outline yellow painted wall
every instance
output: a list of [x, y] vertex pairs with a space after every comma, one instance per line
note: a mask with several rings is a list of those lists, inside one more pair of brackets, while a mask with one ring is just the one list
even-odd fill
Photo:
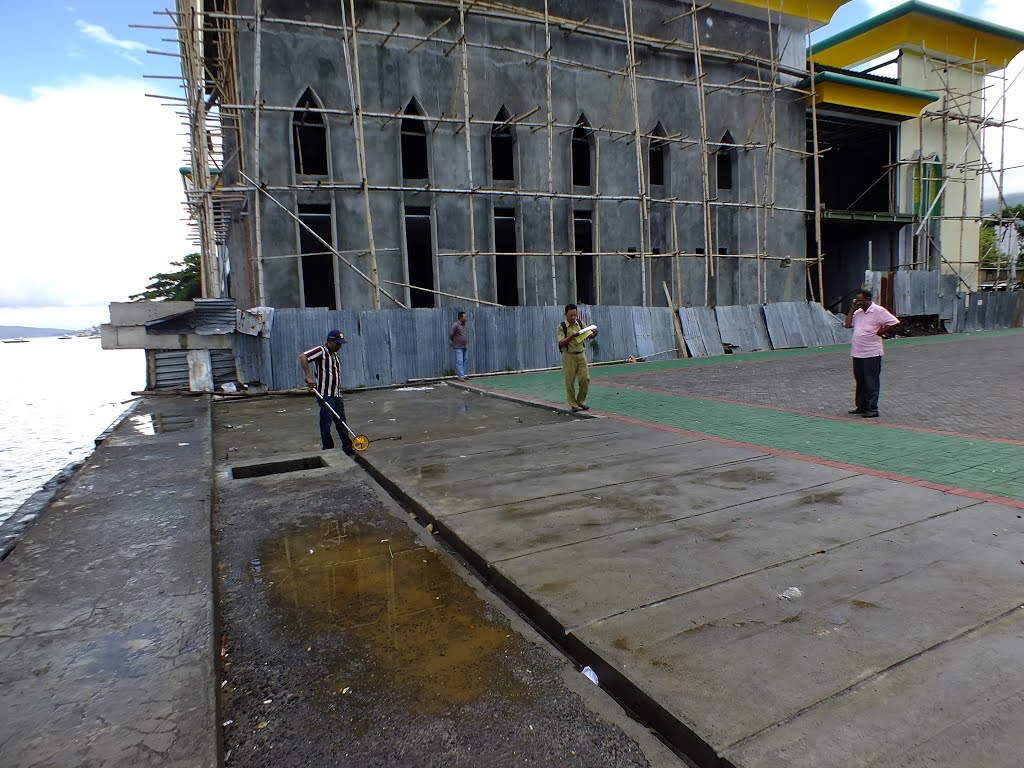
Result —
[[[951, 179], [942, 197], [942, 216], [978, 216], [981, 208], [982, 176], [976, 169], [981, 159], [981, 151], [970, 135], [969, 126], [953, 121], [945, 121], [945, 137], [943, 133], [943, 121], [921, 117], [903, 123], [900, 130], [900, 158], [908, 161], [921, 146], [923, 134], [924, 156], [938, 152], [944, 163], [943, 173]], [[938, 61], [905, 50], [900, 59], [899, 85], [941, 94], [943, 99], [926, 107], [925, 111], [939, 112], [945, 109], [962, 114], [984, 115], [984, 102], [980, 90], [984, 84], [983, 72], [954, 66], [943, 67]], [[980, 221], [942, 220], [939, 226], [939, 243], [944, 259], [943, 272], [956, 272], [973, 288], [977, 286], [981, 227]], [[900, 172], [900, 211], [909, 213], [914, 211], [913, 191], [914, 169], [905, 165]], [[950, 165], [962, 166], [965, 162], [971, 170], [955, 169]]]

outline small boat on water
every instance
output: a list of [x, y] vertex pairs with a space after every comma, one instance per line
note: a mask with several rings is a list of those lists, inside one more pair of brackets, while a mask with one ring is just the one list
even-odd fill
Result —
[[59, 336], [56, 338], [63, 340], [67, 339], [71, 339], [74, 338], [70, 335], [68, 334], [64, 334]]
[[6, 344], [11, 343], [27, 343], [28, 339], [21, 337], [18, 338], [2, 339], [2, 342]]

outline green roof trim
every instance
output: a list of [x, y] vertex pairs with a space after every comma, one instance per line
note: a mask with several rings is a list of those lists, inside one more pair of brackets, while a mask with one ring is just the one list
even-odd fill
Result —
[[[179, 173], [183, 176], [192, 176], [192, 168], [189, 166], [180, 166], [179, 169]], [[221, 173], [221, 169], [216, 167], [209, 167], [207, 172], [211, 175], [218, 175]]]
[[872, 17], [842, 32], [823, 40], [807, 49], [806, 54], [809, 59], [813, 53], [818, 53], [845, 42], [892, 21], [913, 12], [918, 12], [941, 20], [945, 20], [986, 33], [1006, 38], [1024, 44], [1024, 33], [942, 8], [916, 0], [908, 1], [879, 15]]
[[[930, 103], [939, 100], [940, 96], [934, 93], [869, 79], [830, 71], [816, 73], [814, 77], [814, 83], [830, 82], [864, 88], [870, 90], [922, 99]], [[796, 85], [800, 88], [808, 88], [811, 83], [811, 78], [805, 78]]]

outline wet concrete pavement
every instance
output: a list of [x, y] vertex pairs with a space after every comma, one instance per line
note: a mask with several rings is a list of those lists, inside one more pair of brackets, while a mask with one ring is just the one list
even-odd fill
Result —
[[0, 565], [0, 765], [16, 768], [79, 766], [175, 766], [197, 768], [217, 765], [217, 731], [209, 726], [215, 717], [212, 628], [214, 619], [209, 524], [212, 489], [209, 408], [203, 400], [160, 400], [143, 403], [64, 486], [46, 511]]
[[[263, 766], [635, 766], [684, 764], [589, 681], [485, 587], [339, 450], [320, 453], [314, 404], [310, 398], [273, 398], [218, 404], [214, 411], [215, 451], [219, 459], [214, 524], [223, 656], [219, 665], [223, 743], [228, 765]], [[567, 417], [467, 393], [429, 403], [417, 424], [403, 413], [426, 401], [417, 393], [365, 393], [349, 399], [375, 414], [352, 412], [353, 427], [380, 435], [402, 435], [401, 445], [424, 446], [424, 441], [485, 426], [490, 435], [511, 427], [570, 421]], [[326, 466], [241, 479], [235, 477], [292, 465], [302, 458], [324, 459]]]
[[[702, 764], [741, 766], [1017, 766], [1024, 744], [1024, 665], [1020, 662], [1024, 624], [1024, 524], [1021, 509], [859, 472], [856, 466], [798, 460], [756, 447], [637, 422], [634, 416], [515, 428], [496, 435], [465, 434], [414, 446], [374, 443], [362, 457], [392, 490], [422, 512], [485, 576], [581, 662], [593, 665], [605, 686]], [[421, 401], [406, 410], [392, 400], [392, 419], [430, 411]], [[446, 389], [423, 394], [419, 399], [441, 404], [461, 396]], [[377, 411], [354, 398], [350, 410], [365, 416]], [[411, 433], [419, 427], [419, 416], [405, 419]], [[828, 441], [827, 428], [814, 438]]]

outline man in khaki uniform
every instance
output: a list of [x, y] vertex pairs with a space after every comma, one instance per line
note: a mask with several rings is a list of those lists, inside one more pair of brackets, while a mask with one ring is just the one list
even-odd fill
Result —
[[[589, 370], [584, 348], [585, 338], [579, 338], [584, 326], [578, 321], [578, 308], [574, 303], [565, 306], [565, 319], [558, 327], [558, 345], [562, 355], [562, 364], [566, 389], [567, 400], [573, 412], [591, 409], [585, 402], [589, 386]], [[598, 331], [594, 330], [591, 334], [596, 337]], [[575, 390], [578, 381], [578, 392]]]

